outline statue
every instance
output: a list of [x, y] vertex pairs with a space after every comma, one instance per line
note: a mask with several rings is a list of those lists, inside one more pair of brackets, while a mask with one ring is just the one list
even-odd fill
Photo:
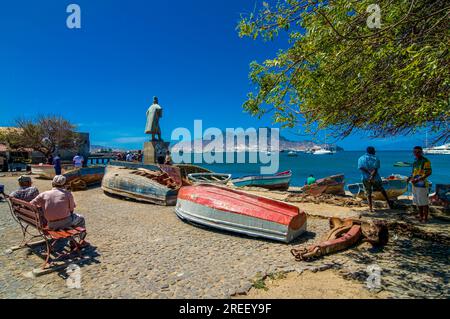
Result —
[[[161, 134], [161, 130], [159, 125], [159, 121], [162, 116], [162, 108], [158, 103], [158, 98], [154, 97], [153, 105], [149, 108], [146, 114], [147, 118], [147, 121], [145, 130], [145, 134], [151, 134], [152, 136], [152, 141], [159, 140], [157, 141], [162, 141]], [[156, 135], [158, 138], [157, 140], [155, 137]]]

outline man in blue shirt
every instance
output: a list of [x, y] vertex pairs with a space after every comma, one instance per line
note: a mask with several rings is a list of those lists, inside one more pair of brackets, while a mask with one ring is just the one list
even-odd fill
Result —
[[61, 175], [62, 171], [61, 163], [61, 159], [60, 154], [57, 154], [57, 156], [53, 158], [53, 163], [55, 171], [55, 175], [57, 176]]
[[392, 208], [392, 204], [388, 197], [388, 196], [382, 185], [382, 180], [379, 174], [380, 165], [380, 161], [376, 155], [376, 151], [374, 147], [367, 147], [367, 153], [360, 158], [358, 162], [358, 167], [362, 174], [362, 180], [368, 200], [369, 204], [370, 212], [373, 212], [373, 201], [372, 196], [373, 192], [381, 192], [383, 196], [387, 202], [390, 209]]

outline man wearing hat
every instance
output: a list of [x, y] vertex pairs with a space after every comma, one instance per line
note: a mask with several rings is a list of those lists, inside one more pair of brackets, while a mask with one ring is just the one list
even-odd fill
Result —
[[53, 179], [52, 186], [53, 186], [52, 190], [44, 192], [35, 198], [31, 203], [32, 204], [42, 208], [44, 212], [44, 216], [48, 223], [49, 229], [56, 230], [74, 227], [85, 227], [85, 220], [83, 216], [73, 213], [76, 206], [72, 193], [65, 189], [66, 181], [66, 177], [59, 175]]
[[34, 199], [39, 195], [39, 190], [35, 187], [32, 186], [32, 179], [28, 176], [22, 176], [18, 177], [19, 189], [13, 192], [9, 195], [10, 197], [14, 198], [28, 202], [30, 202]]

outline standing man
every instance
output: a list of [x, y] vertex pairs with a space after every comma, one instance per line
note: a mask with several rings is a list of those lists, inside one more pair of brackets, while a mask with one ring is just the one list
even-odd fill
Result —
[[1, 155], [0, 156], [0, 172], [4, 172], [8, 170], [4, 168], [8, 167], [7, 166], [7, 162], [5, 158]]
[[[161, 131], [159, 123], [160, 118], [162, 118], [162, 111], [163, 111], [162, 107], [158, 104], [159, 102], [157, 97], [154, 97], [153, 105], [149, 108], [146, 114], [147, 118], [147, 121], [145, 130], [145, 134], [151, 134], [152, 136], [152, 141], [156, 140], [161, 141]], [[158, 136], [158, 139], [155, 138], [155, 136]]]
[[83, 167], [84, 161], [84, 157], [79, 154], [81, 153], [77, 153], [76, 157], [75, 155], [73, 159], [73, 163], [75, 167], [75, 168], [79, 168]]
[[61, 159], [60, 154], [56, 154], [58, 155], [53, 158], [53, 165], [55, 170], [55, 174], [56, 176], [61, 175], [62, 170], [61, 163]]
[[419, 146], [414, 148], [413, 153], [415, 157], [415, 161], [413, 165], [413, 169], [412, 176], [407, 180], [412, 183], [413, 203], [418, 207], [419, 213], [419, 220], [424, 223], [428, 223], [429, 213], [429, 186], [428, 177], [432, 175], [432, 171], [431, 162], [427, 158], [423, 156], [423, 148]]
[[376, 151], [374, 147], [367, 147], [367, 153], [360, 158], [358, 162], [358, 167], [362, 174], [362, 182], [364, 186], [369, 205], [370, 212], [373, 212], [373, 200], [372, 196], [374, 191], [378, 191], [382, 193], [383, 196], [387, 202], [390, 209], [392, 209], [392, 204], [388, 197], [388, 196], [382, 185], [382, 180], [379, 174], [380, 165], [380, 161], [376, 155]]
[[126, 157], [126, 161], [129, 162], [133, 162], [133, 154], [129, 151], [128, 150]]
[[54, 155], [50, 154], [47, 159], [47, 163], [48, 165], [52, 165], [53, 163], [53, 156]]
[[171, 156], [171, 152], [168, 150], [167, 150], [164, 164], [167, 165], [173, 165], [173, 161]]

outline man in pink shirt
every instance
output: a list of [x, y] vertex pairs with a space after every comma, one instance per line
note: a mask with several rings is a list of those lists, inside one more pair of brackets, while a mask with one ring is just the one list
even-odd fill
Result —
[[[83, 216], [73, 213], [76, 206], [72, 193], [65, 189], [66, 179], [64, 176], [59, 175], [54, 178], [52, 183], [53, 189], [42, 193], [35, 198], [31, 203], [32, 204], [42, 208], [44, 212], [44, 216], [48, 224], [48, 229], [55, 230], [64, 229], [74, 227], [80, 227], [85, 228], [85, 220]], [[84, 237], [80, 239], [84, 240]]]

